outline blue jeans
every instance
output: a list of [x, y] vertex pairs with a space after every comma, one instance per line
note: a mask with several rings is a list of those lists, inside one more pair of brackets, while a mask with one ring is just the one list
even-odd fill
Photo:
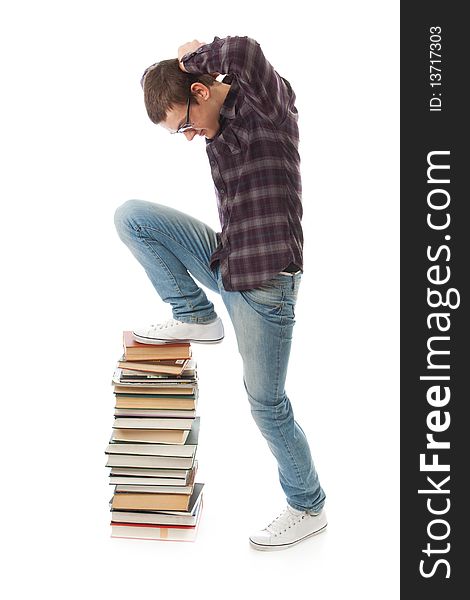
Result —
[[212, 271], [209, 266], [210, 258], [217, 245], [216, 233], [203, 222], [167, 206], [140, 200], [129, 200], [115, 211], [115, 224], [120, 237], [144, 268], [161, 299], [171, 305], [174, 319], [190, 323], [209, 323], [217, 317], [212, 303], [195, 280], [210, 290], [220, 293], [233, 325], [243, 365], [243, 378], [253, 417], [277, 461], [280, 481], [289, 505], [300, 510], [319, 511], [325, 502], [325, 495], [320, 485], [305, 434], [294, 418], [292, 407], [284, 389], [294, 324], [294, 309], [302, 273], [292, 276], [279, 274], [258, 288], [241, 291], [225, 291], [218, 266]]

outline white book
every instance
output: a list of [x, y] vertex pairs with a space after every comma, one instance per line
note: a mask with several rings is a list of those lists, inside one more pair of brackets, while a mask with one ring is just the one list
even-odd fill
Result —
[[109, 484], [116, 485], [122, 484], [127, 485], [136, 485], [143, 486], [147, 485], [152, 486], [185, 486], [186, 479], [155, 477], [120, 476], [110, 475], [109, 480]]
[[192, 468], [194, 461], [194, 457], [155, 456], [130, 455], [126, 454], [108, 454], [106, 466], [111, 467], [125, 467], [162, 468], [173, 468], [188, 469]]
[[[121, 467], [112, 467], [109, 475], [124, 476], [136, 476], [141, 477], [164, 478], [177, 478], [186, 480], [189, 474], [189, 470], [185, 469], [162, 469]], [[197, 465], [197, 461], [195, 461], [195, 468]]]
[[135, 417], [127, 418], [115, 417], [113, 428], [132, 429], [132, 428], [151, 429], [169, 429], [190, 430], [195, 419], [189, 418], [143, 418]]
[[173, 444], [129, 443], [127, 442], [122, 444], [118, 443], [112, 443], [107, 446], [105, 453], [111, 455], [123, 454], [124, 455], [156, 456], [165, 457], [163, 456], [182, 457], [193, 457], [196, 451], [197, 444], [185, 444], [179, 445]]
[[180, 410], [162, 409], [116, 408], [114, 414], [117, 417], [136, 417], [159, 418], [195, 418], [196, 414], [196, 410]]
[[140, 485], [118, 484], [115, 489], [116, 492], [130, 492], [153, 493], [181, 494], [188, 494], [192, 493], [193, 487], [192, 485], [182, 486], [171, 486], [149, 485]]

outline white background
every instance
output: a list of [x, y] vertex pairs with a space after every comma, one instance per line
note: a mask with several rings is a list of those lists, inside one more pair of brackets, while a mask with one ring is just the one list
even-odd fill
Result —
[[[349, 1], [325, 2], [189, 2], [6, 2], [0, 13], [1, 78], [2, 320], [2, 539], [9, 557], [3, 582], [8, 598], [135, 598], [144, 597], [239, 598], [398, 599], [399, 551], [398, 244], [399, 240], [398, 151], [398, 2]], [[168, 204], [202, 219], [218, 231], [217, 209], [203, 139], [169, 135], [147, 119], [139, 83], [143, 69], [155, 61], [176, 56], [178, 46], [194, 39], [210, 43], [214, 36], [247, 35], [259, 41], [266, 57], [295, 89], [300, 120], [306, 266], [299, 294], [287, 389], [298, 420], [306, 431], [327, 498], [328, 532], [285, 552], [259, 553], [248, 548], [248, 535], [274, 518], [285, 506], [274, 460], [251, 419], [241, 377], [241, 365], [230, 320], [218, 295], [208, 293], [225, 324], [226, 337], [222, 345], [194, 347], [200, 381], [199, 481], [205, 481], [205, 508], [196, 544], [110, 539], [108, 503], [111, 495], [104, 453], [113, 420], [112, 370], [121, 352], [122, 330], [172, 316], [114, 230], [113, 211], [128, 198], [140, 198]]]

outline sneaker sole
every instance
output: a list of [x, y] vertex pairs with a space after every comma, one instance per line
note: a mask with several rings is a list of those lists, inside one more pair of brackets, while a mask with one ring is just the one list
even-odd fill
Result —
[[148, 344], [155, 344], [159, 345], [167, 343], [193, 343], [212, 344], [219, 343], [225, 338], [212, 339], [208, 340], [188, 338], [177, 338], [173, 339], [157, 338], [145, 337], [138, 335], [133, 332], [133, 336], [135, 340], [141, 343]]
[[250, 546], [254, 549], [260, 551], [271, 551], [282, 550], [293, 546], [309, 538], [319, 534], [326, 530], [327, 524], [325, 526], [318, 530], [293, 542], [287, 544], [275, 545], [265, 545], [254, 542], [249, 537]]

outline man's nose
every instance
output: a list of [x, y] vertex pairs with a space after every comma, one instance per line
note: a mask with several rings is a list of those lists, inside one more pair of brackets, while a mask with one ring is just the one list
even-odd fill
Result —
[[184, 134], [186, 138], [188, 141], [192, 141], [192, 140], [195, 136], [196, 135], [196, 131], [194, 130], [187, 130], [189, 131], [185, 131]]

